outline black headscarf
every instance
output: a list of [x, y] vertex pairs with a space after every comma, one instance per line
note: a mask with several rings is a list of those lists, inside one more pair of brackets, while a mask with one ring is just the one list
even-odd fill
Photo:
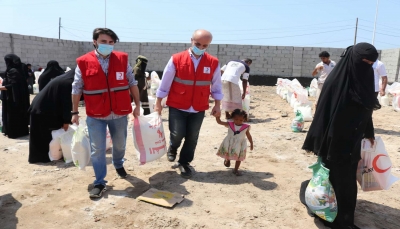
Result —
[[65, 73], [65, 71], [60, 67], [58, 62], [54, 60], [52, 60], [47, 63], [47, 66], [45, 70], [40, 76], [38, 82], [39, 86], [39, 90], [42, 90], [50, 81], [56, 77]]
[[48, 84], [34, 99], [28, 111], [32, 114], [44, 114], [54, 116], [58, 120], [64, 123], [70, 123], [71, 119], [72, 102], [71, 93], [72, 89], [72, 85], [74, 78], [75, 73], [74, 68], [66, 73], [57, 77]]
[[13, 54], [7, 54], [4, 58], [6, 66], [6, 73], [13, 68], [20, 70], [22, 67], [22, 63], [20, 59], [17, 55]]
[[323, 86], [313, 121], [310, 128], [303, 146], [304, 150], [311, 151], [320, 156], [332, 161], [338, 161], [347, 160], [349, 157], [356, 162], [359, 158], [359, 152], [362, 137], [368, 138], [373, 137], [372, 111], [380, 108], [379, 102], [375, 96], [374, 83], [374, 74], [372, 65], [362, 61], [364, 59], [375, 62], [378, 57], [378, 53], [373, 45], [366, 43], [360, 43], [356, 45], [348, 47], [341, 56], [342, 58], [329, 75]]

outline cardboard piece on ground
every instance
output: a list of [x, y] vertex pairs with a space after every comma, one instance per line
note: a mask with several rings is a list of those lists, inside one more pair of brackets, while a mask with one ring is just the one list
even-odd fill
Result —
[[178, 193], [173, 193], [165, 191], [158, 190], [153, 188], [151, 188], [136, 199], [140, 200], [158, 205], [168, 207], [172, 207], [176, 204], [181, 203], [184, 199], [184, 195], [182, 195]]

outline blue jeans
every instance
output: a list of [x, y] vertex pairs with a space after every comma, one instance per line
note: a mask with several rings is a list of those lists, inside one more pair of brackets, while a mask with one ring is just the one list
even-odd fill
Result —
[[107, 126], [108, 126], [113, 144], [112, 151], [112, 162], [115, 168], [118, 169], [123, 167], [126, 145], [127, 133], [127, 129], [128, 121], [126, 116], [121, 118], [110, 120], [101, 120], [89, 117], [87, 117], [87, 123], [91, 147], [91, 156], [92, 164], [94, 169], [96, 180], [94, 181], [94, 185], [104, 185], [108, 182], [104, 180], [107, 174], [106, 159], [106, 130]]
[[175, 108], [169, 107], [169, 119], [170, 141], [170, 146], [173, 150], [177, 150], [180, 146], [184, 137], [185, 139], [183, 146], [180, 152], [179, 163], [182, 165], [188, 165], [192, 161], [194, 157], [194, 153], [196, 148], [200, 130], [204, 117], [205, 112], [191, 113], [179, 110]]

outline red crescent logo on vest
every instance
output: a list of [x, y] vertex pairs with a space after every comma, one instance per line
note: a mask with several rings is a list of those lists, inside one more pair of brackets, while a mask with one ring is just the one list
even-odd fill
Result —
[[382, 169], [377, 166], [377, 161], [378, 161], [380, 157], [385, 156], [383, 157], [387, 157], [387, 155], [381, 154], [380, 154], [376, 156], [373, 161], [373, 167], [376, 172], [381, 173], [385, 173], [387, 171], [392, 167], [390, 165], [390, 167], [386, 169]]

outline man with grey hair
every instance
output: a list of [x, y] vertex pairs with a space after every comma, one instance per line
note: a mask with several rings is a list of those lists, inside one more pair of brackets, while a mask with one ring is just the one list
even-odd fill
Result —
[[181, 172], [181, 176], [188, 179], [192, 176], [192, 172], [188, 164], [193, 160], [201, 126], [205, 115], [205, 111], [209, 109], [209, 96], [211, 94], [215, 101], [211, 114], [215, 116], [220, 116], [220, 102], [223, 97], [222, 90], [220, 69], [218, 59], [205, 52], [212, 40], [212, 35], [209, 31], [203, 30], [196, 30], [191, 39], [191, 46], [188, 50], [172, 55], [164, 70], [161, 82], [157, 92], [157, 100], [155, 106], [155, 110], [161, 114], [162, 108], [161, 103], [162, 99], [168, 96], [167, 100], [167, 104], [169, 108], [169, 118], [170, 142], [167, 155], [168, 161], [172, 162], [176, 160], [177, 151], [181, 144], [183, 138], [185, 138], [178, 162], [173, 168], [179, 168]]

